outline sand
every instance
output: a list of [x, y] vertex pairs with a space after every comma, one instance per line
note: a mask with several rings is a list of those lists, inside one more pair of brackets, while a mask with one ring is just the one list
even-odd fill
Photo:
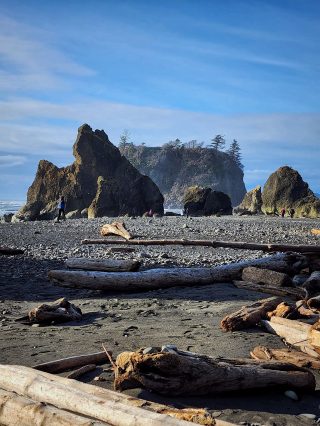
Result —
[[[131, 294], [106, 294], [85, 290], [68, 289], [53, 286], [47, 279], [47, 271], [61, 268], [66, 257], [103, 257], [140, 259], [143, 268], [169, 266], [207, 266], [263, 256], [263, 252], [251, 252], [247, 250], [217, 249], [194, 247], [136, 247], [133, 253], [112, 253], [107, 246], [80, 246], [82, 238], [98, 238], [101, 224], [114, 220], [110, 218], [89, 220], [71, 220], [57, 224], [51, 221], [10, 224], [0, 224], [1, 243], [25, 249], [24, 256], [0, 256], [0, 363], [31, 365], [72, 355], [100, 351], [102, 342], [116, 355], [122, 351], [171, 343], [182, 349], [218, 357], [248, 357], [250, 350], [257, 345], [266, 345], [272, 347], [284, 347], [280, 339], [258, 328], [232, 333], [223, 333], [218, 325], [223, 316], [254, 300], [267, 297], [265, 294], [236, 289], [232, 284], [226, 283], [185, 288], [178, 288]], [[145, 238], [189, 238], [268, 242], [304, 243], [317, 244], [320, 237], [310, 235], [310, 229], [320, 227], [317, 220], [258, 217], [190, 218], [178, 217], [159, 218], [123, 218], [129, 230]], [[259, 425], [306, 425], [315, 424], [314, 420], [303, 418], [298, 414], [311, 413], [319, 417], [319, 389], [313, 395], [301, 394], [298, 402], [284, 397], [284, 391], [257, 391], [207, 397], [171, 398], [160, 397], [147, 391], [138, 389], [128, 393], [145, 398], [180, 405], [207, 407], [220, 419]], [[41, 303], [53, 301], [63, 295], [82, 309], [84, 316], [82, 322], [36, 327], [22, 324], [16, 320], [26, 314], [29, 309]], [[84, 381], [112, 388], [112, 373], [101, 368], [82, 377]], [[104, 383], [91, 381], [100, 373], [105, 379]], [[320, 381], [317, 373], [318, 388]]]

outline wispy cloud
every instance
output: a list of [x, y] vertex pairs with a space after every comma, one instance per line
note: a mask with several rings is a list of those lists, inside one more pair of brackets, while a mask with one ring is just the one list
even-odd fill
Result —
[[23, 164], [27, 161], [26, 157], [22, 156], [14, 155], [0, 155], [0, 168], [5, 167], [9, 167], [18, 166]]

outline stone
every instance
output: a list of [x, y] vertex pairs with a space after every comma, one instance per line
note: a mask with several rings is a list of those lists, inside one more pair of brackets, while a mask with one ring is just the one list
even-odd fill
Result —
[[281, 210], [284, 208], [288, 214], [292, 207], [295, 211], [294, 217], [308, 217], [313, 218], [320, 217], [320, 199], [316, 197], [314, 193], [310, 190], [308, 184], [305, 182], [297, 171], [287, 166], [284, 166], [272, 173], [264, 186], [262, 194], [262, 211], [266, 214], [275, 214], [280, 215]]
[[11, 222], [14, 215], [13, 213], [7, 213], [5, 214], [0, 218], [0, 222], [3, 223], [9, 223]]
[[221, 215], [219, 214], [227, 215], [232, 214], [232, 208], [231, 201], [229, 196], [219, 191], [214, 191], [210, 188], [205, 188], [198, 186], [190, 186], [186, 191], [183, 199], [184, 205], [184, 211], [189, 215], [197, 216], [210, 215]]
[[245, 194], [245, 195], [240, 205], [234, 208], [233, 212], [239, 214], [258, 214], [263, 212], [261, 211], [262, 205], [262, 197], [261, 186], [259, 185], [253, 189]]
[[284, 395], [289, 398], [293, 400], [298, 401], [299, 399], [299, 398], [296, 392], [291, 390], [288, 390], [284, 392]]
[[141, 174], [120, 152], [110, 141], [106, 133], [102, 130], [93, 130], [87, 123], [78, 128], [78, 135], [72, 151], [76, 160], [72, 165], [60, 168], [45, 160], [40, 160], [35, 179], [28, 191], [27, 202], [14, 217], [16, 221], [47, 219], [54, 219], [57, 214], [57, 201], [61, 195], [65, 196], [67, 213], [78, 211], [80, 216], [83, 210], [88, 209], [88, 217], [116, 216], [133, 215], [139, 216], [152, 209], [154, 213], [163, 214], [163, 197], [155, 183], [148, 177]]

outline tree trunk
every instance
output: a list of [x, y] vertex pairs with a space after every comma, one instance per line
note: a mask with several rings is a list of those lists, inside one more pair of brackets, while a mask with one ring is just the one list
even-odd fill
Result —
[[258, 266], [274, 270], [288, 270], [292, 268], [292, 264], [298, 259], [300, 255], [295, 255], [281, 254], [264, 258], [245, 261], [243, 262], [209, 268], [167, 268], [151, 269], [146, 271], [125, 273], [77, 271], [54, 270], [50, 271], [48, 275], [50, 280], [63, 287], [86, 288], [95, 290], [132, 292], [133, 291], [141, 291], [178, 286], [206, 285], [218, 282], [229, 282], [240, 278], [243, 269], [248, 266]]
[[109, 361], [104, 350], [100, 352], [94, 353], [69, 357], [57, 360], [39, 364], [33, 366], [33, 368], [42, 371], [50, 373], [58, 373], [66, 371], [75, 368], [84, 366], [88, 364], [95, 364], [108, 363]]
[[95, 271], [118, 272], [124, 272], [137, 271], [140, 266], [140, 262], [138, 261], [125, 260], [105, 259], [98, 259], [76, 258], [70, 258], [65, 261], [66, 266], [71, 269], [91, 270]]
[[320, 369], [320, 360], [299, 351], [290, 349], [272, 349], [262, 346], [256, 346], [250, 353], [253, 358], [259, 360], [276, 360], [291, 363], [299, 367], [309, 368]]
[[42, 402], [35, 402], [28, 398], [21, 396], [19, 396], [12, 392], [8, 392], [0, 389], [0, 424], [4, 426], [27, 426], [34, 425], [57, 426], [101, 426], [108, 425], [108, 423], [97, 421], [53, 407]]
[[240, 281], [236, 280], [232, 283], [238, 288], [246, 290], [259, 292], [268, 294], [272, 294], [278, 296], [285, 296], [291, 297], [296, 299], [300, 299], [304, 297], [305, 291], [301, 289], [297, 288], [289, 287], [291, 288], [287, 288], [281, 287], [283, 288], [276, 287], [257, 284], [254, 284], [250, 282]]
[[242, 274], [242, 280], [245, 281], [250, 282], [255, 284], [268, 285], [275, 287], [289, 287], [293, 284], [291, 278], [287, 274], [266, 269], [254, 267], [248, 267], [243, 269]]
[[87, 239], [82, 240], [82, 244], [114, 244], [121, 245], [119, 244], [139, 245], [173, 245], [194, 246], [219, 247], [223, 247], [237, 249], [241, 249], [256, 250], [268, 252], [293, 252], [302, 253], [307, 252], [320, 253], [320, 245], [305, 245], [283, 244], [271, 243], [267, 244], [259, 243], [253, 243], [233, 241], [224, 241], [202, 240], [172, 239], [133, 239], [125, 241], [123, 240], [88, 239]]
[[237, 361], [229, 362], [220, 361], [202, 355], [186, 356], [176, 353], [165, 353], [143, 354], [141, 350], [137, 352], [123, 352], [117, 357], [116, 364], [118, 368], [115, 380], [115, 388], [121, 390], [140, 387], [162, 394], [171, 395], [200, 395], [249, 389], [275, 387], [279, 386], [304, 390], [314, 390], [315, 384], [314, 376], [309, 371], [298, 368], [290, 364], [270, 361], [266, 363], [247, 364], [242, 361], [237, 365]]
[[101, 231], [101, 235], [104, 236], [115, 235], [123, 237], [125, 240], [129, 240], [133, 238], [133, 236], [129, 233], [125, 227], [125, 224], [122, 222], [114, 222], [111, 224], [106, 224], [102, 226]]

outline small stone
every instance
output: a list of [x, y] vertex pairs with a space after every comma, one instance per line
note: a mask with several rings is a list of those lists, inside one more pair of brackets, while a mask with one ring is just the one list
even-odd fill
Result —
[[164, 253], [160, 255], [160, 258], [168, 259], [169, 257], [170, 256], [166, 253]]
[[299, 416], [307, 418], [312, 420], [316, 419], [316, 415], [311, 413], [301, 413], [303, 414], [299, 414]]
[[172, 344], [166, 344], [168, 345], [163, 345], [161, 348], [161, 352], [163, 352], [176, 353], [177, 351], [177, 346]]
[[296, 392], [295, 392], [291, 390], [288, 390], [284, 392], [284, 395], [289, 398], [293, 400], [298, 401], [299, 399], [299, 398]]
[[97, 376], [95, 377], [94, 377], [93, 381], [98, 381], [103, 382], [107, 380], [103, 377], [101, 376]]
[[157, 353], [159, 352], [159, 348], [153, 347], [148, 347], [143, 350], [143, 354], [148, 354]]
[[32, 324], [32, 327], [40, 327], [40, 324]]

